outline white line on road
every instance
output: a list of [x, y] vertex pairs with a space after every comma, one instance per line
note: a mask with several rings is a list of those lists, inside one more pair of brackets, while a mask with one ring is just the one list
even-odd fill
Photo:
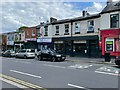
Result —
[[90, 89], [80, 86], [72, 84], [68, 84], [68, 86], [69, 86], [82, 89], [89, 90], [90, 90]]
[[1, 80], [7, 83], [17, 87], [20, 88], [24, 89], [22, 88], [28, 88], [20, 84], [14, 82], [0, 77], [0, 81]]
[[14, 70], [11, 70], [9, 71], [17, 73], [30, 76], [38, 78], [43, 78], [41, 76], [37, 76], [32, 74], [22, 72]]
[[97, 73], [105, 74], [117, 76], [120, 76], [120, 74], [112, 73], [103, 72], [99, 71], [94, 71]]
[[20, 61], [13, 61], [16, 62], [25, 63], [28, 64], [32, 62], [28, 62]]
[[61, 68], [65, 68], [67, 67], [59, 66], [52, 65], [46, 64], [42, 64], [45, 66], [56, 67]]

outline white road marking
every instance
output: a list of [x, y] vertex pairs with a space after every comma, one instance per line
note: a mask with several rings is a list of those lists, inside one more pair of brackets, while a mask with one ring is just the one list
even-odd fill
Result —
[[89, 90], [90, 90], [90, 89], [80, 86], [72, 84], [68, 84], [68, 86], [69, 86], [82, 89]]
[[94, 71], [97, 73], [105, 74], [117, 76], [120, 76], [120, 74], [112, 73], [104, 72], [98, 71]]
[[28, 62], [20, 61], [13, 61], [16, 62], [20, 63], [18, 62], [23, 63], [24, 63], [28, 64], [32, 62]]
[[14, 70], [9, 70], [12, 72], [13, 72], [25, 75], [31, 76], [37, 78], [43, 78], [41, 76], [37, 76], [32, 74], [22, 72]]
[[9, 80], [5, 79], [1, 77], [0, 76], [0, 80], [1, 80], [7, 83], [17, 87], [23, 89], [24, 88], [28, 88], [22, 85]]
[[89, 65], [85, 64], [81, 65], [82, 64], [77, 64], [67, 67], [69, 68], [73, 68], [80, 69], [78, 68], [82, 69], [85, 69], [93, 66], [94, 65]]
[[65, 68], [67, 67], [59, 66], [52, 65], [46, 64], [42, 64], [45, 66], [56, 67], [61, 68]]

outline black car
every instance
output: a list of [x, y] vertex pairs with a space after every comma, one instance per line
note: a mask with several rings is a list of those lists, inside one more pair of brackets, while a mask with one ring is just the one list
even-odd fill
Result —
[[57, 61], [64, 61], [66, 58], [66, 56], [62, 54], [57, 53], [55, 50], [45, 49], [47, 50], [43, 50], [39, 51], [37, 55], [38, 59], [38, 60], [49, 59], [54, 62]]
[[120, 56], [116, 56], [115, 63], [116, 65], [120, 66]]
[[1, 54], [3, 55], [1, 56], [6, 57], [14, 57], [15, 55], [15, 51], [11, 50], [7, 50]]

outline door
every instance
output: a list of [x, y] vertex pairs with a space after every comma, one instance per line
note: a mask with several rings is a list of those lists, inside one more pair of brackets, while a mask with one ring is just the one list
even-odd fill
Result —
[[97, 49], [96, 46], [97, 48], [96, 44], [97, 46], [96, 41], [90, 41], [89, 48], [89, 56], [92, 57], [98, 57], [96, 56], [97, 54]]

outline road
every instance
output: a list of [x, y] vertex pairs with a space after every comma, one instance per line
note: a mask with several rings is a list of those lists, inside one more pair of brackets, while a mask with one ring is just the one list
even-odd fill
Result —
[[[39, 61], [35, 59], [21, 59], [0, 57], [2, 61], [2, 72], [1, 74], [5, 77], [11, 77], [13, 78], [12, 81], [17, 83], [20, 82], [19, 84], [24, 83], [24, 84], [21, 84], [24, 86], [20, 86], [16, 85], [19, 89], [20, 88], [27, 85], [24, 85], [26, 83], [29, 83], [27, 87], [31, 86], [32, 87], [44, 88], [49, 90], [50, 88], [51, 90], [55, 89], [55, 90], [59, 88], [59, 89], [64, 90], [72, 88], [70, 89], [86, 90], [118, 90], [120, 80], [119, 78], [120, 76], [119, 71], [120, 69], [115, 66], [116, 65], [98, 64], [92, 63], [74, 62], [67, 61], [61, 62], [57, 62], [43, 61]], [[12, 86], [10, 87], [13, 88]], [[5, 83], [7, 83], [6, 81]], [[13, 85], [15, 84], [11, 84]], [[17, 81], [19, 82], [16, 82]]]

